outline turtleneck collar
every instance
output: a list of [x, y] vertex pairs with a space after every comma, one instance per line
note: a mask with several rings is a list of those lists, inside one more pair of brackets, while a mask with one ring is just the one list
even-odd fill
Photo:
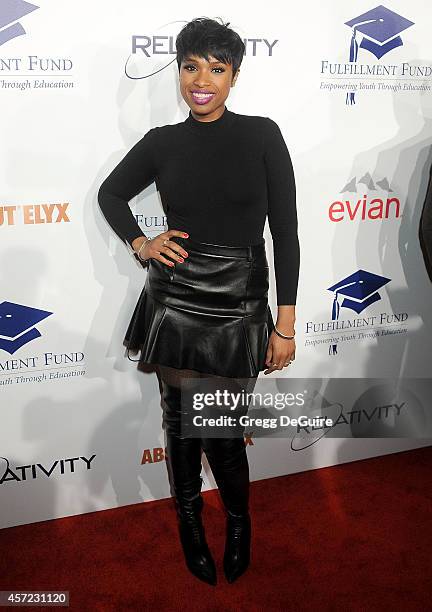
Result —
[[210, 121], [201, 121], [194, 118], [190, 109], [189, 113], [184, 123], [187, 127], [196, 131], [209, 133], [220, 129], [225, 127], [231, 124], [234, 118], [234, 113], [228, 110], [229, 109], [225, 106], [224, 112], [222, 114], [218, 119]]

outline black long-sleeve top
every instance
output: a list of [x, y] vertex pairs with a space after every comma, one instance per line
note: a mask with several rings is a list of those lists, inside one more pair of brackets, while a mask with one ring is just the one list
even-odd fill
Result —
[[102, 212], [117, 235], [130, 245], [135, 238], [144, 235], [129, 206], [129, 201], [155, 180], [166, 214], [168, 228], [187, 232], [191, 238], [199, 241], [232, 246], [245, 246], [262, 241], [266, 215], [272, 237], [277, 299], [278, 305], [296, 304], [300, 253], [297, 231], [296, 192], [294, 173], [288, 150], [278, 124], [268, 117], [242, 115], [232, 112], [225, 106], [223, 114], [216, 120], [205, 122], [195, 119], [190, 110], [185, 122], [152, 128], [130, 150], [100, 186], [98, 199]]
[[425, 248], [427, 253], [428, 263], [432, 270], [432, 169], [431, 169], [424, 207], [422, 216], [421, 221], [421, 230]]

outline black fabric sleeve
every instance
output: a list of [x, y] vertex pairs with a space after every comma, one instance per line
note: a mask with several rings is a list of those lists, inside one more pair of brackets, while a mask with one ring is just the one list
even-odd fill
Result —
[[270, 118], [266, 117], [267, 121], [264, 143], [264, 157], [266, 166], [267, 178], [268, 206], [268, 221], [273, 241], [273, 248], [277, 301], [277, 305], [296, 305], [300, 258], [300, 251], [297, 228], [296, 189], [294, 173], [290, 156], [279, 126]]
[[129, 205], [129, 201], [138, 194], [155, 180], [157, 170], [156, 157], [156, 128], [151, 128], [130, 150], [102, 183], [98, 192], [98, 203], [108, 223], [120, 238], [131, 245], [134, 239], [145, 235], [138, 224]]
[[422, 236], [426, 250], [428, 259], [428, 264], [432, 269], [432, 170], [431, 170], [422, 217], [421, 220], [421, 230]]

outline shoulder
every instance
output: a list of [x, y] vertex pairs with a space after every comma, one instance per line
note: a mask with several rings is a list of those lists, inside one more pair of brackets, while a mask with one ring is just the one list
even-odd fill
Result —
[[251, 128], [256, 130], [265, 131], [269, 129], [269, 122], [274, 123], [271, 119], [265, 116], [253, 115], [248, 115], [237, 113], [230, 111], [238, 124], [246, 128], [251, 129]]
[[264, 146], [271, 143], [275, 140], [279, 140], [283, 138], [281, 130], [277, 122], [268, 116], [248, 115], [234, 113], [237, 125], [241, 127], [245, 132], [259, 135]]
[[248, 115], [236, 113], [232, 113], [235, 117], [237, 121], [244, 125], [248, 127], [253, 127], [258, 128], [264, 130], [274, 129], [279, 127], [277, 123], [274, 120], [267, 116], [253, 115]]

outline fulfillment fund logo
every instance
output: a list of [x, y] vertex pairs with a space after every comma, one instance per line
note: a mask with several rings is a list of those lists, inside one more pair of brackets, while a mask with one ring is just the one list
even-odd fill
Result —
[[[0, 387], [16, 386], [17, 384], [50, 381], [66, 378], [81, 376], [85, 375], [84, 362], [84, 354], [80, 352], [57, 353], [49, 351], [36, 355], [15, 357], [15, 354], [32, 342], [43, 335], [36, 326], [54, 313], [51, 312], [12, 302], [5, 301], [0, 304]], [[2, 352], [7, 353], [7, 358], [2, 360]]]
[[12, 355], [22, 347], [37, 338], [42, 337], [35, 325], [54, 313], [10, 302], [4, 301], [0, 306], [0, 349], [7, 352]]
[[22, 18], [28, 14], [38, 9], [39, 7], [23, 0], [2, 0], [0, 6], [0, 46], [19, 36], [25, 35], [26, 31], [19, 21]]
[[345, 22], [344, 25], [351, 29], [346, 63], [321, 60], [321, 82], [320, 89], [332, 92], [337, 91], [346, 91], [346, 105], [352, 105], [356, 103], [356, 92], [360, 90], [377, 91], [409, 92], [418, 91], [430, 91], [431, 87], [428, 83], [432, 74], [432, 66], [406, 62], [390, 64], [380, 60], [396, 49], [404, 45], [402, 34], [415, 23], [382, 5], [380, 5]]
[[[69, 78], [73, 67], [72, 59], [54, 56], [44, 57], [34, 53], [32, 48], [32, 53], [25, 56], [18, 56], [15, 51], [10, 51], [11, 57], [0, 55], [0, 89], [25, 91], [37, 88], [49, 89], [74, 88], [74, 81], [58, 78], [66, 73]], [[27, 33], [20, 21], [41, 7], [23, 0], [0, 0], [0, 51], [14, 48], [13, 41]], [[30, 38], [30, 44], [33, 44]]]
[[[392, 279], [365, 270], [359, 269], [327, 288], [334, 295], [330, 310], [330, 320], [324, 321], [310, 321], [306, 323], [306, 347], [313, 347], [323, 344], [328, 346], [328, 355], [338, 355], [338, 344], [356, 341], [363, 341], [391, 335], [407, 333], [408, 312], [397, 313], [384, 311], [380, 312], [370, 307], [382, 300], [381, 291]], [[352, 312], [361, 316], [352, 316]]]
[[376, 221], [397, 220], [401, 218], [401, 201], [394, 192], [387, 177], [373, 177], [369, 171], [359, 178], [354, 177], [343, 187], [337, 199], [332, 201], [327, 210], [328, 218], [332, 223], [364, 221]]

